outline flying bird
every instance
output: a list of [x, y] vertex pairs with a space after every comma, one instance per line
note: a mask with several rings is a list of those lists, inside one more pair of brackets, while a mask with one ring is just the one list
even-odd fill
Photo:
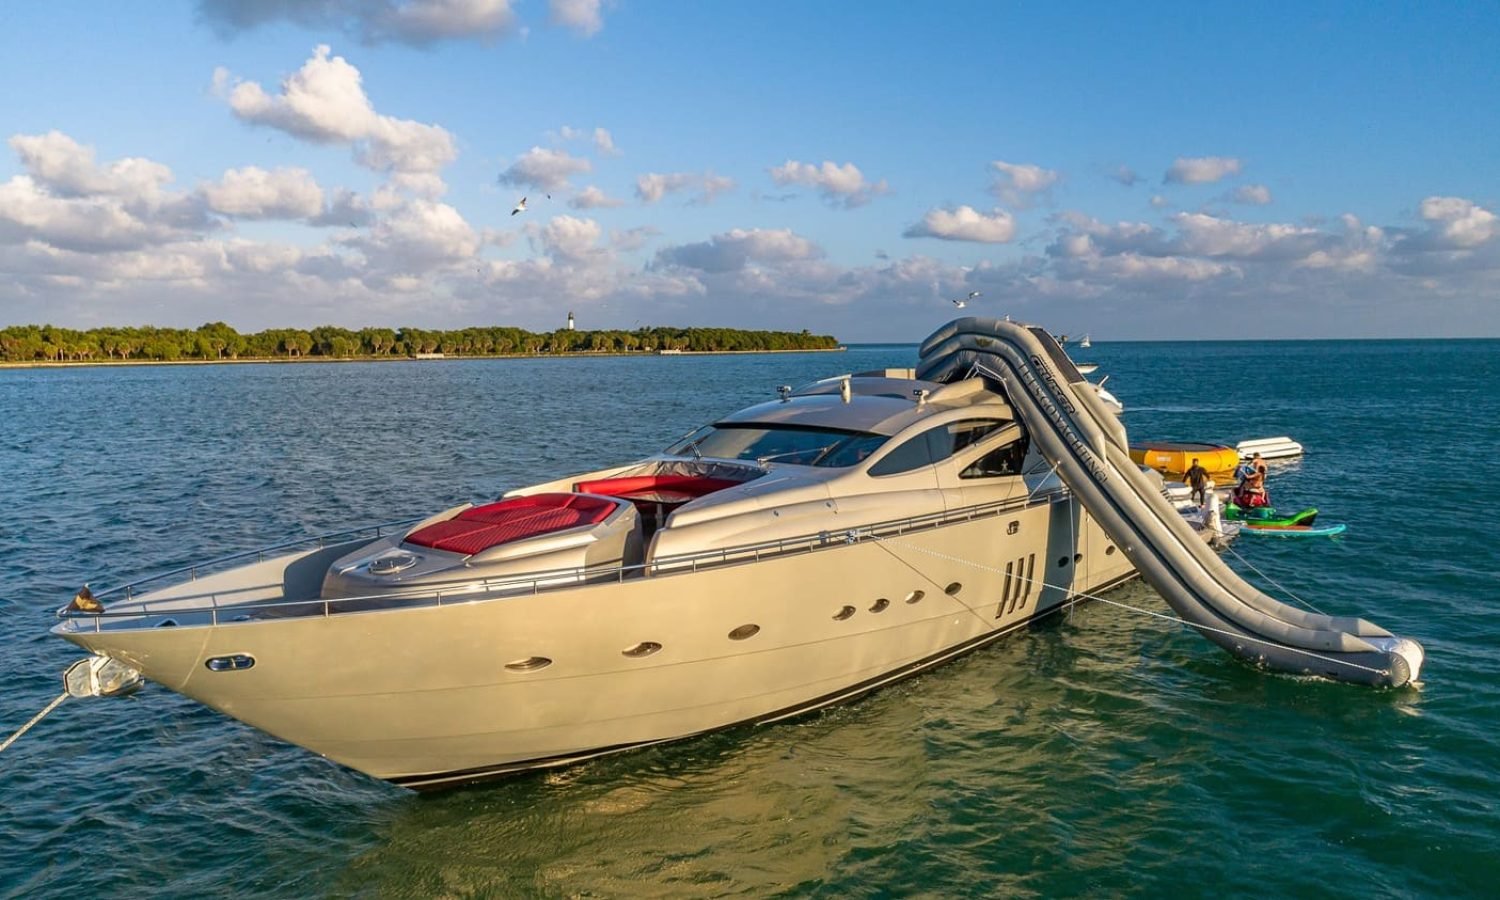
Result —
[[960, 299], [954, 299], [951, 301], [955, 306], [957, 308], [961, 309], [966, 307], [969, 300], [973, 300], [981, 295], [981, 292], [976, 290], [969, 293], [966, 298]]
[[527, 198], [523, 197], [511, 212], [512, 216], [525, 211], [527, 204]]

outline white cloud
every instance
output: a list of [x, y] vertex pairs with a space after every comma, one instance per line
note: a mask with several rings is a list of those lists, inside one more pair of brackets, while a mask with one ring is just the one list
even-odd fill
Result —
[[1131, 167], [1121, 164], [1109, 171], [1108, 175], [1112, 179], [1127, 187], [1133, 186], [1140, 180], [1140, 176]]
[[752, 263], [772, 266], [821, 257], [823, 251], [813, 242], [789, 230], [735, 229], [712, 237], [709, 241], [665, 248], [657, 253], [656, 264], [696, 269], [709, 273], [721, 273], [742, 270]]
[[1181, 233], [1174, 246], [1177, 251], [1185, 254], [1208, 257], [1298, 259], [1328, 243], [1328, 236], [1318, 229], [1287, 224], [1248, 224], [1197, 213], [1181, 213], [1170, 217]]
[[568, 205], [576, 209], [609, 208], [619, 207], [625, 204], [624, 200], [608, 196], [605, 192], [596, 186], [590, 185], [568, 200]]
[[596, 249], [602, 230], [595, 220], [562, 215], [554, 217], [541, 231], [541, 242], [546, 253], [556, 258], [571, 259], [582, 259]]
[[603, 28], [601, 9], [602, 0], [548, 0], [550, 24], [567, 28], [584, 37], [591, 37]]
[[1165, 173], [1164, 179], [1165, 183], [1195, 184], [1212, 183], [1217, 182], [1231, 175], [1239, 174], [1242, 169], [1242, 162], [1239, 158], [1211, 156], [1194, 158], [1182, 157], [1177, 158]]
[[831, 161], [824, 161], [820, 166], [788, 159], [783, 165], [771, 168], [770, 174], [774, 183], [782, 187], [793, 184], [817, 188], [825, 200], [832, 204], [850, 209], [865, 205], [874, 197], [888, 192], [888, 186], [885, 180], [874, 183], [869, 182], [858, 168], [852, 162], [839, 165]]
[[209, 208], [218, 213], [245, 219], [296, 219], [317, 217], [324, 212], [324, 193], [308, 171], [300, 168], [280, 168], [269, 172], [254, 166], [226, 171], [218, 182], [201, 185], [200, 190]]
[[1240, 186], [1229, 197], [1235, 202], [1248, 205], [1269, 205], [1272, 201], [1272, 194], [1266, 186], [1257, 184]]
[[127, 200], [148, 201], [159, 199], [165, 185], [172, 180], [172, 173], [167, 166], [146, 159], [130, 158], [118, 160], [102, 168], [95, 163], [93, 149], [79, 144], [69, 136], [55, 130], [43, 135], [13, 135], [8, 142], [25, 168], [36, 180], [61, 196], [109, 195]]
[[711, 172], [699, 173], [678, 172], [665, 174], [649, 173], [636, 177], [636, 195], [643, 203], [650, 204], [658, 202], [668, 194], [697, 189], [698, 195], [694, 198], [693, 203], [708, 204], [720, 194], [735, 189], [736, 183], [731, 177], [715, 175]]
[[1030, 205], [1035, 196], [1050, 190], [1060, 179], [1060, 173], [1031, 164], [1016, 164], [995, 160], [990, 165], [997, 175], [990, 191], [1010, 205], [1024, 208]]
[[116, 197], [58, 197], [51, 194], [29, 176], [16, 176], [0, 185], [0, 244], [37, 241], [60, 248], [81, 251], [100, 251], [133, 249], [179, 239], [183, 234], [172, 228], [140, 218], [128, 211]]
[[1151, 197], [1149, 203], [1153, 209], [1161, 209], [1166, 208], [1172, 205], [1169, 199], [1162, 195], [1156, 194]]
[[1423, 219], [1434, 225], [1443, 242], [1454, 248], [1473, 248], [1485, 243], [1500, 233], [1500, 225], [1495, 214], [1469, 200], [1456, 197], [1431, 196], [1424, 199], [1420, 205], [1420, 214]]
[[225, 69], [216, 70], [214, 80], [217, 89], [227, 92], [228, 104], [236, 117], [248, 123], [273, 128], [316, 143], [353, 145], [357, 162], [377, 170], [410, 173], [435, 173], [455, 159], [458, 151], [451, 134], [439, 126], [377, 114], [362, 87], [360, 71], [342, 57], [332, 56], [328, 45], [318, 45], [300, 70], [283, 80], [280, 94], [272, 97], [257, 82], [241, 81], [233, 83]]
[[534, 146], [515, 161], [499, 178], [502, 183], [548, 191], [556, 190], [566, 186], [571, 176], [591, 171], [592, 165], [589, 160], [572, 156], [564, 150], [555, 150]]
[[907, 237], [932, 237], [945, 240], [990, 243], [1007, 243], [1015, 237], [1015, 220], [1008, 212], [998, 209], [989, 214], [980, 213], [971, 207], [964, 205], [952, 210], [936, 209], [930, 210], [920, 223], [910, 226], [903, 234]]
[[602, 127], [595, 127], [592, 137], [595, 148], [601, 155], [614, 157], [622, 154], [616, 146], [610, 132]]
[[199, 17], [223, 36], [282, 20], [310, 29], [338, 28], [368, 44], [390, 41], [422, 46], [441, 40], [476, 39], [487, 43], [512, 33], [515, 17], [509, 0], [308, 0], [198, 0]]
[[420, 275], [473, 259], [480, 248], [480, 238], [457, 211], [449, 205], [421, 198], [414, 198], [405, 201], [371, 226], [368, 235], [350, 239], [345, 243], [363, 251], [369, 271], [384, 274]]

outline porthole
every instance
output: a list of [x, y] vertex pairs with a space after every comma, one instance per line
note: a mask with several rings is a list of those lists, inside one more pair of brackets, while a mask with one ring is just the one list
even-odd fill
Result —
[[1116, 551], [1116, 547], [1113, 545], [1108, 545], [1105, 551], [1106, 555], [1113, 555]]
[[234, 655], [209, 658], [205, 662], [205, 667], [214, 672], [233, 671], [248, 669], [255, 665], [255, 658], [247, 654], [234, 654]]
[[1073, 560], [1076, 563], [1081, 562], [1084, 556], [1080, 553], [1075, 553]]
[[1011, 521], [1007, 527], [1007, 535], [1013, 535], [1018, 533], [1020, 525], [1019, 521]]
[[544, 657], [535, 656], [524, 659], [515, 660], [505, 664], [506, 669], [518, 672], [527, 672], [536, 671], [551, 665], [553, 660]]
[[882, 612], [889, 607], [889, 600], [885, 598], [881, 598], [876, 600], [874, 604], [868, 609], [872, 613], [878, 613]]
[[650, 641], [643, 641], [621, 651], [623, 656], [630, 658], [642, 658], [653, 654], [661, 650], [663, 646], [659, 643]]
[[925, 597], [925, 592], [921, 590], [914, 590], [906, 597], [905, 602], [908, 604], [915, 604], [921, 601]]
[[836, 613], [832, 616], [833, 620], [838, 621], [846, 620], [853, 616], [857, 611], [855, 606], [845, 605]]
[[1057, 567], [1065, 567], [1068, 565], [1069, 559], [1067, 556], [1060, 556], [1057, 562]]
[[944, 589], [945, 593], [951, 596], [956, 596], [962, 589], [961, 583], [955, 582], [950, 584]]
[[728, 638], [732, 640], [744, 640], [754, 636], [760, 631], [760, 626], [753, 624], [745, 624], [734, 629], [728, 633]]

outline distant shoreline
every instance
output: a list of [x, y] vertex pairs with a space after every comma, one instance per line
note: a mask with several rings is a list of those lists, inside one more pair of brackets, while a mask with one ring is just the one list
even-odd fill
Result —
[[846, 345], [830, 348], [789, 349], [779, 350], [681, 350], [663, 354], [657, 351], [592, 351], [557, 353], [465, 354], [426, 356], [360, 356], [338, 357], [315, 355], [292, 357], [245, 357], [232, 359], [124, 360], [70, 360], [0, 361], [0, 369], [160, 366], [194, 366], [260, 364], [330, 364], [372, 362], [387, 363], [435, 363], [474, 360], [551, 359], [568, 359], [614, 357], [699, 356], [728, 355], [756, 355], [846, 352]]

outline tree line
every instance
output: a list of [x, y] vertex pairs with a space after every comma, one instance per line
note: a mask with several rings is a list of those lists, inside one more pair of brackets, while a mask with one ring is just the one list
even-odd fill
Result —
[[310, 329], [275, 329], [243, 334], [223, 322], [209, 322], [194, 330], [153, 327], [105, 327], [79, 331], [47, 325], [22, 325], [0, 328], [0, 360], [15, 362], [47, 361], [216, 360], [275, 359], [311, 357], [342, 358], [387, 358], [439, 353], [449, 356], [470, 356], [654, 352], [665, 350], [718, 352], [835, 349], [838, 345], [835, 337], [802, 332], [760, 331], [720, 328], [645, 327], [632, 330], [570, 330], [536, 333], [513, 327], [473, 327], [449, 331], [412, 328], [364, 328], [353, 330], [328, 325]]

